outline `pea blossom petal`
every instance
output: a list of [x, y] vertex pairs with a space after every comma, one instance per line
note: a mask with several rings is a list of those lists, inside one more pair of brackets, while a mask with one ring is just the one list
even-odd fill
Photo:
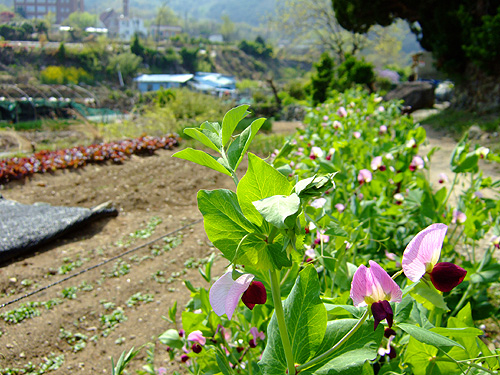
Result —
[[236, 308], [240, 298], [244, 292], [248, 289], [254, 278], [254, 276], [250, 274], [245, 274], [241, 276], [236, 280], [232, 280], [232, 272], [230, 271], [225, 274], [213, 284], [210, 290], [209, 297], [210, 303], [215, 313], [219, 316], [226, 314], [230, 320]]
[[197, 330], [192, 332], [188, 335], [187, 340], [197, 343], [201, 345], [205, 345], [206, 341], [206, 338], [205, 338], [200, 330]]
[[441, 262], [436, 264], [430, 274], [431, 280], [436, 289], [442, 292], [449, 292], [462, 282], [467, 274], [466, 270], [452, 263], [446, 262]]
[[447, 225], [439, 223], [437, 224], [433, 224], [420, 232], [413, 238], [407, 246], [403, 254], [402, 265], [404, 273], [411, 281], [415, 282], [419, 280], [426, 272], [430, 272], [439, 259], [443, 242], [447, 231]]

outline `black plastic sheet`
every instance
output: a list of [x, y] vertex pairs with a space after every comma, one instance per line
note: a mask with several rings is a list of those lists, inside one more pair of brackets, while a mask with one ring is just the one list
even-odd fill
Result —
[[0, 263], [15, 257], [36, 251], [41, 246], [68, 232], [82, 227], [96, 219], [108, 216], [115, 216], [119, 213], [115, 208], [99, 207], [92, 209], [76, 207], [53, 206], [46, 204], [25, 205], [14, 201], [5, 199], [0, 195]]

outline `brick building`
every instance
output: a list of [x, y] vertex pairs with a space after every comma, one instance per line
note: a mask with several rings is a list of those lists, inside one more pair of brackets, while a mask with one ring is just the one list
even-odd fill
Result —
[[77, 11], [84, 12], [84, 0], [14, 0], [14, 7], [15, 11], [27, 19], [38, 18], [43, 18], [47, 13], [51, 12], [56, 15], [56, 23], [60, 24], [67, 19], [70, 14]]

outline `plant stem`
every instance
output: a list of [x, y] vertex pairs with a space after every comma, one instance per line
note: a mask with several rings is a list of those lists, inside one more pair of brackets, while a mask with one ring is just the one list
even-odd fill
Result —
[[455, 173], [455, 174], [454, 178], [450, 187], [447, 195], [445, 198], [445, 199], [438, 208], [437, 212], [439, 212], [441, 208], [445, 206], [446, 205], [449, 198], [450, 197], [456, 183], [458, 179], [458, 173]]
[[330, 349], [319, 356], [306, 363], [299, 366], [296, 369], [298, 372], [302, 370], [310, 367], [322, 361], [328, 357], [349, 339], [361, 326], [367, 318], [369, 314], [369, 309], [368, 307], [363, 315], [353, 328], [336, 344]]
[[269, 270], [270, 277], [272, 296], [275, 309], [275, 313], [278, 323], [279, 331], [287, 362], [288, 374], [296, 374], [294, 361], [292, 349], [286, 325], [281, 297], [280, 288], [280, 284], [276, 270]]

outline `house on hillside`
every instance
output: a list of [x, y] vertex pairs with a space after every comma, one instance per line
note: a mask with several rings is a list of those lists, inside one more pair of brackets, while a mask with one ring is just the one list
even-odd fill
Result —
[[192, 74], [144, 74], [140, 76], [133, 79], [137, 83], [138, 88], [141, 93], [158, 90], [162, 88], [174, 88], [185, 87], [190, 80], [195, 76]]
[[189, 85], [198, 91], [215, 94], [219, 96], [227, 95], [234, 96], [236, 93], [236, 81], [234, 77], [218, 73], [200, 72], [196, 72], [193, 78], [189, 83]]
[[154, 40], [164, 40], [179, 34], [182, 33], [182, 27], [178, 26], [158, 25], [151, 25], [149, 30], [149, 34], [152, 36]]
[[225, 95], [233, 97], [236, 95], [236, 81], [234, 77], [217, 73], [199, 72], [193, 74], [144, 74], [134, 79], [138, 88], [142, 93], [150, 91], [155, 91], [164, 88], [173, 88], [188, 87], [196, 91], [213, 94], [221, 97]]

